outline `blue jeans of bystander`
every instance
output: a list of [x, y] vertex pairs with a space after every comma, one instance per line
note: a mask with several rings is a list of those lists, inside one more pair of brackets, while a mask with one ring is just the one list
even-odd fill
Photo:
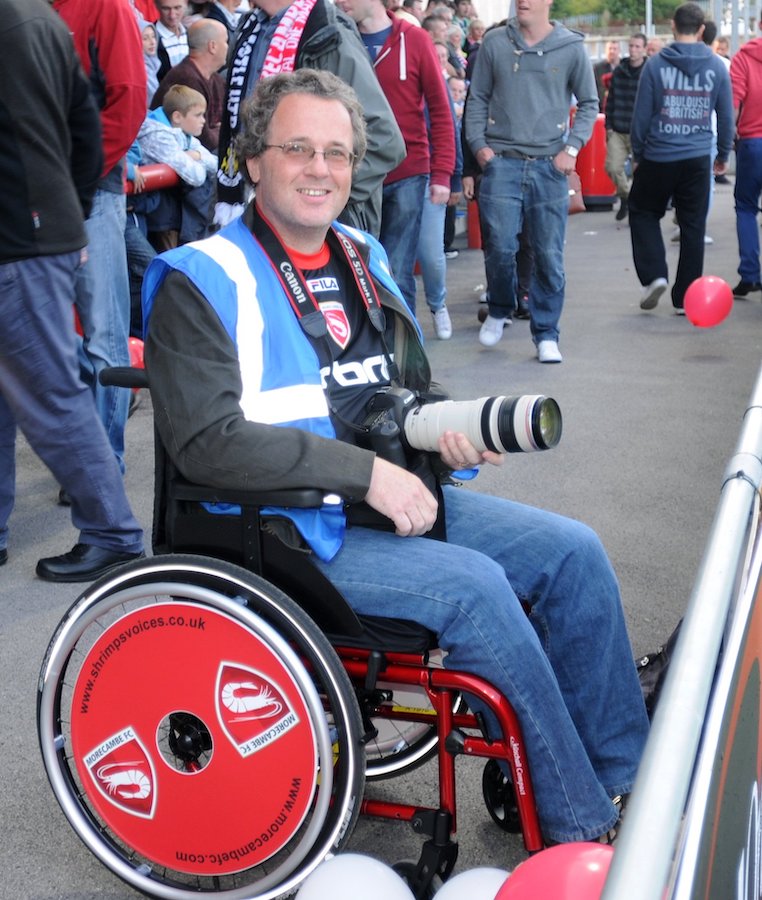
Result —
[[130, 510], [121, 472], [95, 409], [92, 392], [81, 382], [72, 315], [75, 281], [81, 255], [77, 252], [0, 264], [0, 292], [3, 298], [3, 322], [0, 331], [0, 548], [7, 545], [8, 520], [13, 507], [15, 491], [14, 443], [17, 423], [29, 443], [70, 496], [72, 523], [79, 529], [81, 542], [118, 552], [137, 553], [143, 549], [142, 529]]
[[424, 290], [427, 304], [432, 313], [444, 307], [446, 302], [446, 259], [444, 253], [444, 228], [447, 205], [432, 203], [427, 190], [425, 195], [417, 247], [417, 258], [420, 266]]
[[412, 313], [415, 314], [416, 298], [416, 285], [414, 273], [418, 238], [420, 232], [424, 199], [429, 178], [425, 175], [407, 177], [384, 187], [380, 241], [388, 255], [392, 274], [400, 289]]
[[522, 230], [534, 254], [534, 269], [531, 294], [531, 331], [535, 343], [545, 340], [557, 341], [565, 291], [564, 246], [568, 204], [568, 187], [566, 177], [554, 167], [551, 158], [521, 159], [496, 156], [485, 167], [480, 187], [479, 206], [488, 287], [490, 315], [498, 319], [510, 316], [516, 307], [518, 237]]
[[101, 386], [98, 381], [98, 372], [109, 366], [130, 366], [128, 344], [130, 317], [130, 295], [125, 243], [125, 196], [98, 189], [95, 196], [91, 214], [86, 223], [88, 238], [88, 261], [79, 269], [76, 291], [76, 305], [84, 335], [80, 355], [80, 363], [83, 378], [93, 391], [97, 409], [120, 467], [124, 472], [124, 431], [129, 409], [130, 394], [127, 388]]
[[330, 563], [315, 562], [358, 612], [416, 620], [435, 631], [447, 655], [444, 665], [481, 675], [496, 686], [514, 705], [522, 726], [545, 838], [560, 841], [595, 839], [613, 826], [618, 816], [610, 798], [631, 790], [647, 734], [648, 724], [623, 617], [617, 581], [596, 534], [578, 522], [520, 504], [455, 487], [444, 488], [448, 543], [420, 537], [408, 538], [364, 528], [348, 528], [342, 549]]
[[735, 198], [736, 222], [740, 261], [738, 271], [742, 281], [752, 284], [756, 284], [762, 281], [762, 271], [760, 267], [760, 243], [758, 217], [760, 197], [762, 193], [762, 138], [746, 138], [738, 141], [736, 147], [736, 180], [734, 192]]

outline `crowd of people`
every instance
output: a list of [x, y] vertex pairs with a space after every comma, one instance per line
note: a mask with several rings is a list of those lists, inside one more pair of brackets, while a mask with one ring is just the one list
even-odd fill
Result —
[[[707, 22], [694, 2], [677, 7], [667, 48], [636, 34], [623, 61], [614, 45], [594, 69], [581, 34], [550, 18], [551, 0], [522, 0], [514, 18], [486, 29], [470, 0], [404, 0], [398, 8], [377, 0], [215, 0], [53, 0], [8, 0], [2, 38], [0, 97], [15, 125], [0, 137], [3, 183], [27, 188], [2, 192], [4, 312], [14, 325], [0, 330], [0, 565], [6, 563], [17, 423], [57, 479], [80, 536], [72, 551], [39, 561], [36, 574], [51, 581], [88, 581], [143, 553], [143, 536], [123, 489], [124, 432], [130, 393], [100, 384], [97, 374], [107, 366], [128, 365], [128, 332], [145, 333], [157, 428], [179, 471], [192, 480], [224, 487], [316, 487], [345, 498], [308, 515], [293, 515], [294, 540], [358, 610], [416, 619], [437, 633], [450, 665], [485, 674], [509, 696], [524, 727], [543, 829], [549, 842], [609, 838], [633, 781], [648, 728], [624, 623], [616, 578], [594, 533], [558, 516], [453, 487], [452, 479], [503, 459], [495, 449], [480, 450], [460, 431], [441, 434], [436, 449], [388, 459], [362, 443], [358, 421], [379, 389], [410, 389], [426, 398], [433, 387], [416, 305], [416, 263], [437, 338], [451, 337], [445, 268], [453, 252], [453, 212], [462, 196], [478, 199], [487, 282], [479, 342], [494, 349], [514, 316], [528, 319], [538, 362], [557, 365], [565, 286], [564, 257], [569, 181], [601, 110], [606, 114], [610, 172], [620, 198], [617, 219], [628, 219], [644, 310], [653, 309], [669, 284], [660, 222], [671, 202], [680, 228], [681, 253], [671, 303], [680, 312], [686, 287], [701, 272], [711, 176], [723, 177], [733, 137], [733, 106], [740, 110], [737, 197], [741, 254], [739, 297], [762, 289], [756, 215], [762, 179], [758, 41], [749, 42], [728, 67], [704, 40]], [[146, 164], [173, 168], [178, 184], [146, 192]], [[61, 71], [37, 66], [39, 47], [48, 45]], [[76, 307], [83, 337], [74, 337], [72, 306]]]

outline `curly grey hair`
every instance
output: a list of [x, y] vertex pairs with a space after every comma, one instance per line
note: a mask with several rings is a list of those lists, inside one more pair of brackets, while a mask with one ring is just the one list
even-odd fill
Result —
[[339, 101], [349, 113], [353, 135], [354, 170], [356, 169], [366, 152], [367, 143], [365, 122], [361, 105], [355, 91], [345, 82], [330, 72], [304, 68], [291, 73], [284, 73], [260, 80], [253, 93], [244, 103], [241, 110], [241, 130], [235, 142], [235, 150], [242, 165], [246, 160], [262, 155], [268, 142], [268, 134], [274, 113], [282, 99], [289, 94], [308, 94], [324, 99]]

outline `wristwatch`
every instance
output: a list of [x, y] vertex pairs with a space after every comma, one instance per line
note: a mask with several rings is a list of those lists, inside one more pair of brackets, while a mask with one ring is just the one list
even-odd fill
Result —
[[568, 145], [563, 148], [565, 153], [573, 158], [577, 158], [579, 153], [579, 149], [571, 145]]

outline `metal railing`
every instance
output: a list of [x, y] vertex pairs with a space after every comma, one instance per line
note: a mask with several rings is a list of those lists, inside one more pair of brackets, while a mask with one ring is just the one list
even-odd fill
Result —
[[726, 469], [714, 522], [656, 714], [601, 900], [664, 900], [672, 894], [665, 892], [678, 856], [683, 821], [712, 692], [716, 667], [735, 600], [744, 585], [747, 554], [757, 528], [756, 511], [762, 479], [762, 373], [761, 369], [744, 417], [737, 448]]

